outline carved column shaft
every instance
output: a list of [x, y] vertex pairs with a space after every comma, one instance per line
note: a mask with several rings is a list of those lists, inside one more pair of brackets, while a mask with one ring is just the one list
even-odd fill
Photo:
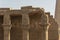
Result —
[[41, 18], [42, 18], [41, 22], [42, 30], [42, 40], [48, 40], [48, 33], [47, 29], [48, 25], [48, 15], [47, 17], [44, 13]]
[[22, 17], [22, 23], [23, 35], [23, 40], [29, 40], [29, 15], [27, 14], [23, 14]]
[[10, 40], [10, 31], [11, 27], [9, 27], [5, 25], [4, 24], [3, 30], [4, 28], [4, 40]]
[[48, 40], [48, 30], [46, 30], [46, 40]]
[[11, 23], [10, 17], [8, 13], [5, 13], [4, 15], [3, 24], [4, 36], [4, 40], [10, 40], [10, 35]]
[[42, 28], [41, 37], [42, 40], [46, 40], [45, 30], [46, 29]]
[[48, 32], [50, 25], [49, 19], [49, 15], [45, 15], [47, 16], [47, 23], [46, 34], [46, 40], [48, 40]]
[[23, 30], [23, 40], [29, 40], [29, 31], [27, 30]]

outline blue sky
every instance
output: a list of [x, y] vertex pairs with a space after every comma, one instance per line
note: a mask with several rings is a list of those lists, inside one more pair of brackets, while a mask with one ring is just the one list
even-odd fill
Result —
[[45, 11], [51, 12], [51, 15], [54, 15], [55, 9], [56, 0], [0, 0], [0, 8], [3, 7], [1, 8], [5, 7], [6, 9], [6, 7], [11, 8], [16, 8], [14, 9], [18, 8], [16, 9], [21, 8], [21, 6], [30, 6], [43, 8], [45, 9]]

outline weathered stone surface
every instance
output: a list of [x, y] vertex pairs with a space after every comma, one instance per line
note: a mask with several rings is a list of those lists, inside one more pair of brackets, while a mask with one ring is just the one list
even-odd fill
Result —
[[[43, 8], [32, 8], [32, 6], [22, 7], [21, 10], [10, 10], [10, 9], [6, 9], [6, 11], [4, 11], [5, 9], [0, 9], [0, 25], [1, 27], [0, 27], [0, 38], [1, 40], [58, 40], [58, 25], [54, 19], [54, 18], [52, 18], [52, 16], [51, 17], [49, 12], [45, 12]], [[46, 34], [46, 31], [47, 31], [47, 34]], [[3, 34], [6, 34], [6, 35]], [[1, 11], [1, 10], [3, 10]], [[7, 37], [6, 36], [7, 35]], [[52, 36], [54, 36], [52, 37]], [[49, 14], [48, 14], [49, 13]], [[1, 16], [2, 16], [2, 17]], [[3, 25], [2, 25], [3, 24]], [[3, 26], [3, 27], [2, 26]], [[9, 34], [9, 35], [8, 35]], [[9, 35], [10, 35], [10, 36]], [[48, 37], [48, 38], [47, 38]], [[10, 39], [9, 39], [10, 38]]]
[[58, 25], [54, 18], [52, 16], [48, 17], [51, 19], [49, 21], [51, 25], [50, 26], [48, 30], [48, 33], [49, 37], [48, 35], [49, 39], [50, 40], [58, 40]]

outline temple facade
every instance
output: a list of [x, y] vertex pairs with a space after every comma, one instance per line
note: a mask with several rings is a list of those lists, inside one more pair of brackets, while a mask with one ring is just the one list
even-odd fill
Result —
[[55, 20], [51, 14], [50, 16], [50, 12], [44, 12], [46, 11], [42, 8], [35, 8], [31, 6], [27, 6], [25, 7], [21, 7], [21, 9], [19, 10], [12, 10], [9, 8], [0, 8], [0, 40], [58, 40], [58, 25], [56, 21]]

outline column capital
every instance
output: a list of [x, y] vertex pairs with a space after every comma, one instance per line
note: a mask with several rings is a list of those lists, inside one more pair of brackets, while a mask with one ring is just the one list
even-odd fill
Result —
[[1, 24], [3, 25], [3, 29], [6, 30], [10, 30], [12, 26], [12, 25], [5, 24]]
[[30, 29], [30, 25], [29, 24], [25, 25], [23, 23], [21, 28], [24, 30], [29, 30]]
[[4, 40], [10, 40], [10, 35], [11, 25], [5, 24], [3, 24], [4, 36]]
[[39, 24], [41, 27], [42, 28], [45, 30], [47, 30], [47, 28], [49, 25], [49, 23], [43, 23], [45, 24], [40, 23]]

